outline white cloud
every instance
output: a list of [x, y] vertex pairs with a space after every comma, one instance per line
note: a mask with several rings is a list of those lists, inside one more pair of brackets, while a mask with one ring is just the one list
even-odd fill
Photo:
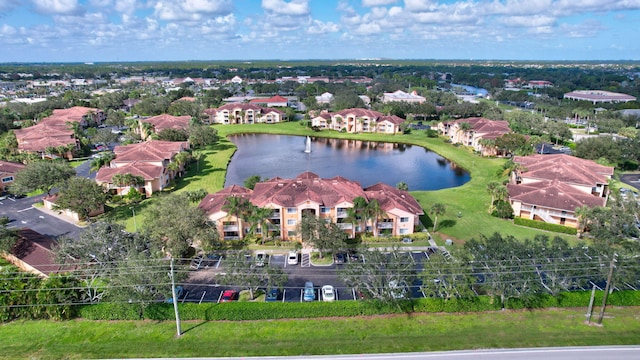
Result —
[[531, 16], [514, 16], [504, 17], [500, 19], [500, 22], [508, 26], [519, 27], [529, 27], [550, 26], [554, 25], [556, 21], [555, 17], [551, 17], [542, 15], [535, 15]]
[[48, 14], [72, 14], [76, 13], [80, 11], [80, 7], [77, 0], [32, 0], [36, 11], [41, 13]]
[[0, 11], [5, 12], [11, 11], [12, 10], [20, 4], [20, 0], [0, 0]]
[[0, 26], [0, 36], [10, 36], [14, 35], [17, 32], [15, 28], [9, 25], [5, 24], [3, 24], [1, 28]]
[[296, 16], [304, 16], [310, 14], [310, 9], [308, 4], [309, 0], [292, 0], [288, 2], [283, 0], [262, 0], [262, 7], [266, 12], [271, 13], [283, 15]]
[[438, 2], [433, 0], [404, 0], [405, 5], [405, 9], [411, 12], [416, 11], [434, 11], [438, 6]]
[[215, 15], [227, 15], [232, 11], [233, 7], [231, 1], [227, 0], [164, 0], [155, 2], [154, 9], [154, 14], [162, 20], [175, 21], [198, 21], [202, 19], [206, 16]]
[[340, 27], [336, 24], [332, 22], [324, 22], [317, 20], [313, 20], [309, 26], [306, 31], [310, 34], [323, 34], [328, 33], [335, 32], [339, 31]]
[[397, 0], [362, 0], [362, 6], [367, 7], [374, 7], [388, 5], [392, 4], [397, 2]]
[[126, 14], [133, 14], [134, 11], [138, 8], [138, 4], [136, 0], [116, 0], [114, 5], [114, 9], [118, 12]]

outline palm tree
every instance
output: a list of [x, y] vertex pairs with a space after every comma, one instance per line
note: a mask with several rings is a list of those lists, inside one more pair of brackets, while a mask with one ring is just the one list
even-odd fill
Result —
[[487, 184], [486, 188], [487, 192], [491, 195], [491, 201], [490, 203], [488, 212], [490, 213], [493, 211], [495, 199], [495, 193], [496, 189], [501, 185], [497, 182], [493, 181]]
[[377, 231], [378, 220], [381, 218], [386, 218], [387, 216], [386, 212], [381, 208], [379, 203], [377, 199], [372, 199], [367, 206], [367, 212], [369, 219], [373, 220], [373, 233], [374, 237], [378, 237], [378, 229]]
[[367, 201], [363, 196], [359, 196], [353, 199], [353, 206], [347, 209], [347, 218], [352, 224], [356, 226], [353, 230], [353, 236], [355, 236], [356, 231], [356, 227], [360, 226], [362, 221], [367, 221], [364, 219], [367, 206], [368, 206]]
[[204, 153], [201, 151], [194, 150], [191, 154], [192, 159], [195, 160], [197, 169], [197, 172], [199, 172], [199, 164], [200, 160], [204, 157]]
[[397, 184], [396, 183], [396, 188], [400, 190], [407, 191], [409, 190], [408, 184], [404, 181], [402, 181]]
[[251, 228], [250, 233], [254, 232], [256, 227], [259, 226], [261, 230], [261, 244], [263, 244], [269, 233], [269, 224], [268, 220], [273, 212], [273, 210], [269, 208], [262, 208], [254, 206], [252, 210], [249, 218], [252, 224]]
[[437, 227], [438, 216], [444, 215], [446, 211], [445, 205], [441, 203], [434, 203], [430, 209], [430, 213], [434, 215], [434, 221], [433, 232], [435, 232]]
[[236, 223], [238, 227], [238, 233], [241, 240], [243, 237], [243, 228], [241, 222], [241, 214], [245, 213], [251, 204], [249, 201], [244, 198], [237, 196], [232, 195], [225, 198], [225, 203], [222, 207], [222, 210], [228, 213], [233, 215], [236, 219]]

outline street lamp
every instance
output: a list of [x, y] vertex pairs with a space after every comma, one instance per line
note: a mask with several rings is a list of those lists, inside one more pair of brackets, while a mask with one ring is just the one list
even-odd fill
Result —
[[134, 227], [134, 231], [137, 232], [137, 227], [135, 213], [135, 209], [133, 206], [129, 208], [132, 210], [133, 216]]

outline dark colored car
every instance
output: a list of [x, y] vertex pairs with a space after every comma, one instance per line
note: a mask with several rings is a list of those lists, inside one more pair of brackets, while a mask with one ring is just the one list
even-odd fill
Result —
[[235, 290], [225, 290], [222, 295], [220, 302], [231, 302], [235, 300], [237, 296], [237, 291]]
[[274, 302], [278, 301], [279, 295], [279, 290], [276, 288], [272, 288], [267, 290], [265, 300], [267, 302]]
[[345, 262], [346, 257], [344, 253], [336, 253], [335, 256], [335, 263], [340, 264]]

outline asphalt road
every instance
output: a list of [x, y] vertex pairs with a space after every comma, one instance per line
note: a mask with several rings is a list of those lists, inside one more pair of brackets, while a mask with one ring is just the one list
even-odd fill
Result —
[[32, 205], [41, 201], [43, 195], [12, 200], [8, 199], [0, 201], [0, 216], [7, 216], [10, 221], [7, 227], [14, 228], [29, 228], [39, 233], [55, 238], [66, 236], [77, 238], [82, 231], [82, 228], [78, 227], [73, 224], [58, 218], [36, 208]]

